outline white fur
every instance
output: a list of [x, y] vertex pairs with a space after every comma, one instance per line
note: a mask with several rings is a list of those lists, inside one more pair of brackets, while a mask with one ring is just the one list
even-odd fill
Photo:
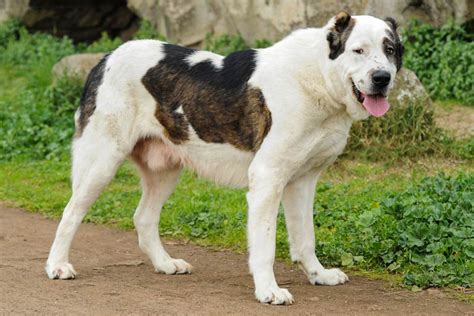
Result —
[[[191, 265], [180, 259], [172, 259], [160, 243], [158, 228], [161, 208], [175, 187], [181, 168], [186, 167], [216, 182], [239, 187], [248, 186], [248, 220], [249, 266], [255, 282], [255, 293], [258, 301], [276, 304], [291, 304], [294, 297], [285, 289], [279, 288], [273, 272], [277, 212], [281, 200], [285, 210], [292, 260], [299, 261], [311, 284], [340, 285], [349, 279], [338, 269], [325, 269], [316, 257], [312, 209], [317, 179], [323, 170], [334, 161], [344, 148], [352, 121], [365, 118], [369, 115], [352, 93], [351, 79], [361, 91], [367, 91], [370, 70], [385, 69], [395, 77], [396, 70], [383, 54], [381, 42], [389, 25], [378, 19], [366, 16], [358, 16], [344, 53], [335, 60], [330, 60], [327, 33], [334, 23], [333, 19], [324, 28], [299, 30], [269, 48], [257, 50], [257, 68], [248, 83], [261, 90], [272, 116], [271, 129], [257, 153], [242, 151], [228, 144], [209, 143], [202, 141], [190, 126], [190, 139], [179, 146], [170, 142], [154, 115], [156, 103], [141, 82], [141, 78], [164, 57], [161, 42], [148, 40], [128, 42], [117, 49], [107, 60], [105, 76], [97, 96], [97, 107], [81, 137], [74, 140], [73, 149], [72, 196], [65, 210], [48, 259], [46, 270], [50, 278], [72, 278], [76, 274], [68, 259], [69, 248], [75, 233], [84, 216], [103, 188], [113, 177], [117, 168], [131, 152], [138, 140], [147, 137], [158, 139], [143, 153], [143, 164], [139, 166], [142, 181], [143, 195], [134, 216], [140, 247], [150, 258], [156, 270], [169, 274], [191, 272]], [[201, 51], [193, 54], [186, 61], [192, 66], [203, 61], [211, 61], [216, 68], [222, 68], [223, 56]], [[363, 46], [366, 55], [355, 55], [352, 50]], [[182, 106], [176, 112], [183, 113]]]
[[208, 61], [210, 61], [217, 69], [221, 69], [223, 65], [223, 56], [207, 51], [197, 51], [185, 59], [190, 64], [188, 65], [193, 66], [201, 62]]

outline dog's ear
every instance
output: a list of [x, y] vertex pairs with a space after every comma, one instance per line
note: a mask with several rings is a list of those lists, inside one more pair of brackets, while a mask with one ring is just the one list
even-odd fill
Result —
[[390, 17], [386, 17], [385, 20], [385, 21], [391, 28], [394, 32], [397, 32], [398, 24], [394, 18]]
[[334, 18], [334, 26], [331, 27], [328, 33], [327, 38], [329, 45], [330, 50], [329, 57], [331, 59], [335, 59], [344, 52], [346, 42], [354, 26], [355, 21], [350, 14], [344, 11], [340, 11]]
[[398, 29], [398, 24], [395, 19], [391, 17], [386, 17], [385, 21], [388, 25], [390, 27], [391, 31], [392, 40], [394, 40], [395, 44], [395, 53], [397, 69], [399, 71], [402, 65], [402, 59], [404, 52], [404, 47], [401, 40], [401, 37], [397, 29]]
[[349, 23], [351, 19], [351, 15], [345, 11], [340, 11], [335, 17], [335, 30], [340, 33], [344, 31], [349, 25]]

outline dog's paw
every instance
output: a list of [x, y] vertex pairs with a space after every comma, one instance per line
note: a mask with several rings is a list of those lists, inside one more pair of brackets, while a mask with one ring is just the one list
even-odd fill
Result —
[[256, 299], [260, 302], [263, 303], [278, 305], [290, 305], [294, 303], [294, 299], [291, 293], [287, 289], [281, 288], [277, 286], [271, 286], [264, 288], [258, 288], [255, 292]]
[[325, 269], [323, 272], [311, 274], [309, 277], [310, 282], [315, 285], [315, 284], [326, 285], [334, 285], [343, 284], [349, 280], [348, 276], [343, 272], [339, 269], [335, 268], [331, 269]]
[[77, 273], [76, 272], [73, 267], [70, 263], [60, 263], [58, 264], [47, 264], [46, 269], [47, 274], [50, 279], [63, 279], [61, 280], [70, 279], [75, 279]]
[[160, 263], [159, 265], [155, 267], [156, 272], [167, 274], [189, 274], [191, 273], [193, 268], [190, 264], [185, 261], [181, 259], [171, 259]]

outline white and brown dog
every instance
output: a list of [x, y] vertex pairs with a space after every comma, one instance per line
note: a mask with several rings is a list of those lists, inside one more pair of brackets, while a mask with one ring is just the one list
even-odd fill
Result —
[[298, 30], [269, 48], [240, 51], [225, 57], [213, 53], [173, 45], [154, 40], [129, 41], [103, 59], [89, 74], [76, 116], [76, 133], [73, 143], [72, 196], [64, 211], [45, 269], [50, 279], [72, 279], [76, 274], [68, 258], [71, 242], [85, 214], [111, 179], [122, 162], [128, 157], [138, 166], [142, 180], [143, 194], [134, 216], [140, 247], [150, 258], [156, 270], [167, 274], [189, 273], [192, 267], [184, 260], [172, 258], [164, 249], [158, 234], [160, 210], [176, 186], [181, 169], [187, 168], [218, 183], [248, 188], [248, 224], [249, 266], [255, 282], [255, 295], [260, 302], [276, 304], [292, 304], [293, 298], [289, 291], [278, 286], [273, 271], [277, 212], [281, 202], [284, 206], [292, 260], [299, 262], [312, 284], [337, 285], [347, 281], [348, 277], [338, 269], [324, 269], [315, 254], [315, 239], [313, 223], [313, 204], [316, 183], [321, 173], [344, 149], [352, 122], [385, 113], [389, 107], [386, 96], [400, 67], [403, 50], [393, 19], [382, 20], [371, 16], [352, 16], [342, 11], [323, 27]]

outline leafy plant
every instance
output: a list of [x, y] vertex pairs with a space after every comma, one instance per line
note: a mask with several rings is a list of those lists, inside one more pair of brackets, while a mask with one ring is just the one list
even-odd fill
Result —
[[469, 105], [474, 104], [474, 44], [473, 40], [474, 36], [466, 31], [463, 27], [451, 22], [439, 28], [434, 27], [428, 24], [424, 24], [418, 21], [412, 21], [403, 32], [404, 37], [405, 53], [404, 62], [406, 67], [415, 71], [418, 76], [433, 98], [442, 100], [455, 99]]
[[254, 45], [248, 45], [243, 38], [239, 35], [232, 36], [227, 34], [217, 36], [207, 33], [205, 38], [204, 45], [204, 49], [214, 52], [221, 55], [226, 56], [235, 51], [248, 49], [249, 48], [264, 48], [268, 47], [272, 45], [272, 41], [265, 39], [259, 39], [255, 41]]
[[367, 202], [361, 201], [350, 206], [346, 198], [342, 203], [325, 198], [327, 194], [332, 192], [325, 193], [316, 206], [318, 213], [315, 219], [315, 224], [319, 229], [318, 236], [320, 253], [326, 261], [338, 264], [368, 268], [381, 267], [389, 271], [402, 273], [406, 284], [423, 287], [432, 286], [446, 286], [452, 284], [471, 286], [474, 279], [474, 176], [470, 174], [461, 174], [456, 177], [451, 177], [442, 174], [423, 179], [420, 184], [411, 186], [404, 191], [397, 193], [386, 192], [377, 202]]
[[[0, 143], [0, 158], [5, 159], [18, 159], [22, 157], [37, 159], [57, 159], [68, 153], [74, 129], [73, 116], [78, 104], [81, 91], [81, 83], [64, 78], [42, 91], [32, 88], [20, 92], [18, 102], [14, 103], [0, 102]], [[19, 107], [25, 111], [17, 111]]]
[[9, 19], [3, 23], [0, 23], [0, 47], [5, 47], [10, 43], [8, 42], [13, 41], [17, 39], [19, 35], [19, 33], [18, 33], [21, 28], [21, 22], [17, 19]]
[[146, 20], [141, 20], [140, 23], [139, 30], [134, 34], [133, 38], [136, 39], [154, 39], [164, 41], [166, 41], [166, 37], [158, 32], [152, 24], [152, 23]]
[[79, 50], [84, 50], [84, 52], [93, 53], [110, 52], [112, 51], [122, 44], [124, 42], [118, 37], [114, 38], [110, 38], [108, 34], [106, 32], [102, 32], [100, 38], [89, 45], [85, 45], [83, 48], [83, 45], [79, 45]]
[[231, 36], [226, 34], [218, 36], [212, 36], [209, 32], [205, 38], [204, 45], [204, 49], [207, 50], [212, 51], [216, 53], [221, 55], [226, 56], [235, 51], [242, 50], [250, 48], [249, 47], [244, 40], [240, 35], [236, 36]]

